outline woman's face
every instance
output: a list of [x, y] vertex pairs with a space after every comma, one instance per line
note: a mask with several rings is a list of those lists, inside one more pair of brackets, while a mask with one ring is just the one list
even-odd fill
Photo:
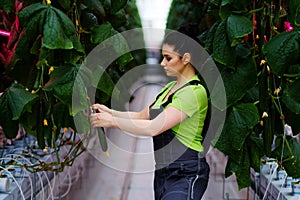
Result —
[[184, 68], [184, 65], [183, 60], [178, 53], [174, 51], [174, 46], [166, 44], [165, 43], [162, 47], [162, 51], [163, 59], [161, 62], [161, 64], [163, 67], [165, 71], [167, 76], [179, 76], [182, 72]]

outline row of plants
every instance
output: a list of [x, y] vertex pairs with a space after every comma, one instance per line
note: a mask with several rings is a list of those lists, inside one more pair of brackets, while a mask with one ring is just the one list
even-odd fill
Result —
[[[289, 176], [300, 178], [300, 146], [294, 136], [300, 132], [300, 96], [299, 92], [300, 82], [300, 0], [253, 0], [249, 1], [225, 0], [190, 1], [174, 0], [168, 16], [167, 28], [177, 30], [179, 26], [190, 23], [196, 24], [199, 29], [198, 38], [203, 46], [212, 57], [220, 72], [221, 76], [217, 81], [223, 81], [225, 86], [227, 103], [225, 107], [220, 105], [214, 98], [218, 92], [218, 88], [214, 88], [211, 93], [212, 105], [221, 112], [226, 112], [226, 119], [222, 130], [218, 134], [218, 138], [212, 142], [213, 146], [225, 154], [228, 158], [225, 175], [229, 176], [236, 174], [239, 190], [251, 185], [250, 172], [251, 167], [258, 173], [260, 169], [261, 161], [265, 157], [271, 157], [278, 160], [280, 167], [284, 168]], [[288, 133], [286, 126], [291, 126], [292, 134]]]
[[[114, 88], [120, 77], [134, 66], [145, 62], [145, 50], [130, 51], [130, 46], [122, 36], [118, 35], [118, 44], [106, 44], [111, 53], [119, 54], [120, 48], [128, 50], [129, 52], [119, 57], [107, 66], [102, 66], [96, 63], [90, 65], [86, 60], [87, 56], [99, 45], [107, 39], [123, 31], [142, 27], [135, 0], [121, 0], [117, 1], [105, 0], [15, 0], [5, 0], [0, 2], [0, 29], [9, 33], [9, 37], [0, 37], [1, 47], [0, 75], [2, 94], [0, 98], [0, 123], [7, 138], [15, 138], [21, 124], [27, 133], [36, 137], [39, 149], [52, 148], [51, 152], [57, 155], [62, 146], [71, 145], [70, 151], [62, 159], [57, 156], [57, 160], [51, 163], [45, 163], [26, 166], [27, 169], [33, 172], [44, 170], [50, 170], [61, 171], [66, 166], [72, 165], [75, 158], [85, 151], [84, 142], [89, 140], [90, 128], [86, 112], [89, 111], [91, 91], [96, 91], [95, 101], [104, 104], [109, 104]], [[138, 31], [135, 36], [137, 42], [143, 42], [143, 35]], [[74, 123], [74, 116], [82, 121], [80, 125]], [[76, 139], [76, 132], [83, 135], [80, 140]], [[72, 137], [63, 136], [67, 132], [71, 132]], [[96, 75], [101, 71], [101, 79]], [[72, 103], [72, 98], [76, 100], [77, 104]], [[75, 95], [73, 92], [76, 86]]]

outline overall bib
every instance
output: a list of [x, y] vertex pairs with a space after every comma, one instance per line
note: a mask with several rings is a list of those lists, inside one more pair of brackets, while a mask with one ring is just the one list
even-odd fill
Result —
[[[158, 135], [153, 137], [154, 153], [155, 161], [154, 190], [155, 200], [200, 200], [202, 197], [207, 187], [208, 183], [210, 168], [205, 158], [201, 153], [187, 147], [176, 138], [173, 130], [170, 129]], [[172, 102], [173, 95], [179, 90], [189, 85], [196, 85], [201, 82], [198, 80], [192, 80], [184, 85], [169, 96], [166, 102], [161, 105], [159, 109], [155, 109], [151, 108], [154, 103], [150, 107], [150, 117], [153, 119], [162, 112], [167, 105]], [[156, 100], [166, 91], [164, 89], [156, 98]]]

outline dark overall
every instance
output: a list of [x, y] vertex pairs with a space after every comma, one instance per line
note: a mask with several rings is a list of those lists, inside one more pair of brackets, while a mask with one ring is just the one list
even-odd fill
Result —
[[[175, 137], [175, 133], [170, 129], [158, 135], [153, 137], [154, 153], [156, 165], [154, 180], [154, 190], [155, 200], [200, 200], [202, 197], [207, 187], [208, 183], [210, 168], [205, 158], [200, 153], [185, 146]], [[150, 107], [150, 116], [152, 120], [159, 114], [160, 114], [167, 105], [172, 102], [173, 95], [179, 90], [188, 85], [196, 85], [200, 83], [198, 80], [193, 80], [181, 87], [168, 97], [167, 101], [161, 105], [159, 109], [152, 109], [151, 107], [154, 103]], [[157, 96], [156, 100], [166, 91], [164, 90]]]

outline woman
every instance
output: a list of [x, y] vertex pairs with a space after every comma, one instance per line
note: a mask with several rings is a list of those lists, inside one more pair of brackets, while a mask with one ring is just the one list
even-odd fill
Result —
[[203, 150], [201, 143], [203, 139], [202, 134], [208, 106], [208, 100], [206, 90], [201, 84], [194, 65], [196, 62], [197, 52], [194, 52], [196, 46], [195, 41], [178, 32], [172, 32], [166, 36], [163, 42], [162, 49], [162, 54], [163, 58], [161, 64], [168, 76], [176, 77], [176, 81], [169, 82], [161, 91], [154, 102], [139, 112], [122, 112], [110, 109], [103, 105], [95, 104], [90, 108], [98, 112], [90, 115], [90, 119], [92, 127], [114, 127], [139, 136], [149, 136], [153, 137], [154, 151], [156, 166], [154, 181], [154, 192], [156, 200], [180, 200], [201, 199], [207, 187], [210, 170], [205, 158], [200, 154]]

